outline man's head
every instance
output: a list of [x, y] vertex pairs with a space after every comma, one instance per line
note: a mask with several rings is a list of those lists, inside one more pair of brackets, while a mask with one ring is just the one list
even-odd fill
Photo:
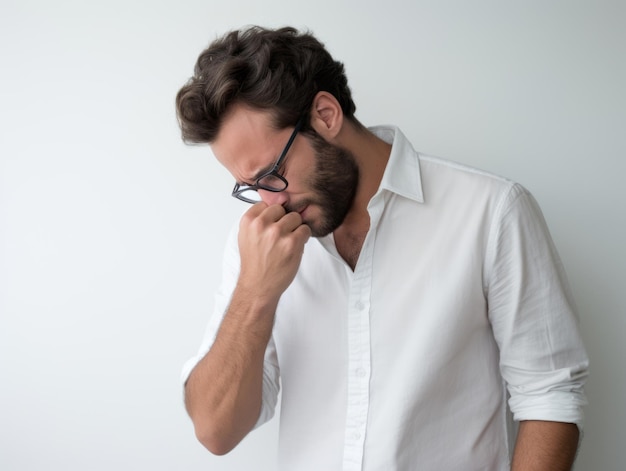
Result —
[[302, 133], [309, 131], [308, 114], [314, 98], [319, 91], [326, 91], [335, 97], [340, 105], [345, 118], [358, 124], [354, 116], [355, 108], [342, 63], [335, 61], [317, 39], [308, 33], [301, 33], [291, 27], [272, 30], [259, 27], [252, 27], [239, 31], [233, 31], [214, 41], [198, 58], [193, 76], [179, 92], [176, 99], [178, 117], [185, 143], [212, 143], [219, 132], [225, 116], [235, 104], [270, 112], [276, 129], [283, 129], [294, 125], [303, 116]]
[[210, 144], [214, 154], [238, 182], [232, 195], [249, 202], [250, 189], [258, 189], [258, 196], [268, 204], [280, 204], [290, 211], [298, 212], [315, 236], [323, 236], [333, 231], [341, 224], [352, 205], [359, 180], [359, 169], [354, 157], [349, 151], [333, 142], [347, 121], [359, 132], [364, 129], [354, 116], [355, 109], [342, 64], [333, 60], [322, 44], [309, 34], [302, 34], [291, 28], [283, 28], [275, 31], [255, 27], [242, 31], [232, 32], [212, 43], [198, 58], [194, 75], [178, 93], [176, 102], [183, 138], [186, 142]]

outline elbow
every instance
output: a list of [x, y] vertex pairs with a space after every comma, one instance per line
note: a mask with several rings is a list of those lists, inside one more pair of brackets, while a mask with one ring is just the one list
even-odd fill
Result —
[[187, 394], [186, 399], [186, 407], [193, 424], [197, 440], [212, 454], [220, 456], [228, 453], [235, 448], [253, 427], [259, 414], [241, 414], [242, 407], [237, 408], [231, 404], [212, 400], [196, 401], [191, 401]]
[[230, 434], [223, 430], [219, 430], [209, 426], [202, 426], [199, 424], [194, 424], [195, 434], [199, 442], [210, 452], [215, 455], [221, 456], [227, 454], [236, 447], [240, 440], [230, 436]]

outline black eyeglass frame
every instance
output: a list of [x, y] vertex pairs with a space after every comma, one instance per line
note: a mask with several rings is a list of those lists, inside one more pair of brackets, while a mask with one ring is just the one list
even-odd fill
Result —
[[[302, 126], [303, 120], [301, 117], [296, 124], [294, 129], [285, 147], [274, 164], [271, 170], [259, 176], [254, 184], [250, 185], [236, 183], [232, 192], [232, 196], [242, 201], [253, 204], [258, 202], [261, 200], [254, 200], [244, 197], [243, 193], [251, 190], [256, 191], [260, 189], [273, 192], [281, 192], [286, 190], [288, 186], [288, 182], [285, 177], [278, 172], [293, 142]], [[262, 180], [270, 176], [275, 178], [285, 184], [281, 188], [269, 186], [262, 183]]]

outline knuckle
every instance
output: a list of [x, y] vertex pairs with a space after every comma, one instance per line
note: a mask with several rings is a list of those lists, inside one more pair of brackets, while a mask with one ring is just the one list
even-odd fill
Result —
[[268, 227], [266, 231], [269, 236], [273, 239], [276, 240], [280, 238], [282, 234], [282, 232], [280, 226], [276, 224], [273, 224]]
[[294, 223], [302, 224], [302, 219], [300, 214], [296, 212], [293, 212], [289, 213], [289, 218], [293, 219]]

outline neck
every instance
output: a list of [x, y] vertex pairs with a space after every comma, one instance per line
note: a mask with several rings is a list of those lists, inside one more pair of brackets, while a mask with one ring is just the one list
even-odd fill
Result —
[[348, 126], [345, 135], [340, 137], [345, 141], [339, 144], [350, 151], [356, 160], [359, 170], [359, 180], [353, 205], [349, 211], [342, 225], [362, 227], [365, 221], [369, 228], [369, 218], [367, 210], [367, 205], [379, 187], [391, 152], [391, 145], [376, 136], [368, 130], [357, 129], [353, 126]]
[[350, 266], [354, 269], [359, 254], [370, 224], [369, 214], [367, 210], [367, 205], [379, 187], [391, 152], [391, 145], [382, 140], [369, 131], [357, 129], [351, 126], [344, 135], [339, 137], [344, 140], [338, 144], [349, 150], [353, 155], [359, 168], [359, 180], [354, 201], [352, 206], [341, 225], [334, 232], [334, 238], [338, 251]]

